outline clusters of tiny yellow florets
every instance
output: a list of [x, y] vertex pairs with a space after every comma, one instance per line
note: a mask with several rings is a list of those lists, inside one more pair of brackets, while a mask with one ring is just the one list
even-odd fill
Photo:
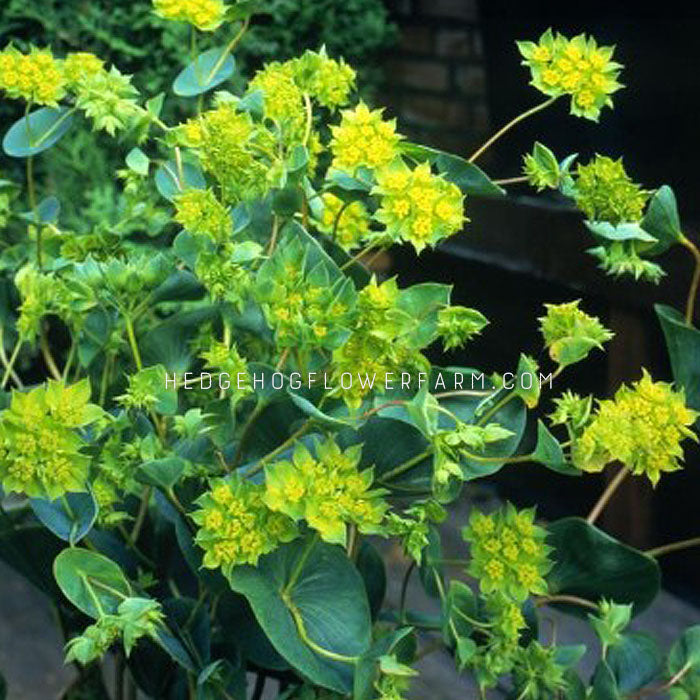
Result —
[[255, 74], [249, 85], [248, 92], [262, 91], [264, 98], [264, 116], [284, 126], [290, 133], [300, 137], [303, 133], [306, 121], [306, 116], [302, 91], [295, 81], [295, 72], [293, 62], [289, 61], [284, 63], [272, 62], [267, 64]]
[[176, 209], [175, 220], [191, 233], [205, 235], [218, 243], [226, 242], [230, 236], [232, 225], [228, 209], [218, 201], [215, 194], [210, 190], [191, 189], [177, 196], [174, 201]]
[[682, 441], [687, 438], [698, 440], [690, 429], [699, 414], [686, 407], [683, 391], [677, 392], [667, 383], [653, 381], [645, 370], [642, 378], [630, 386], [622, 386], [616, 393], [614, 399], [600, 401], [590, 423], [572, 446], [572, 457], [575, 465], [584, 471], [597, 472], [613, 461], [619, 461], [630, 469], [633, 474], [646, 475], [653, 484], [657, 483], [662, 472], [671, 472], [681, 468], [680, 460], [683, 456]]
[[468, 525], [462, 532], [463, 538], [471, 544], [471, 560], [468, 572], [479, 580], [481, 591], [487, 595], [495, 593], [502, 594], [516, 602], [522, 602], [531, 594], [544, 594], [548, 590], [544, 578], [552, 566], [548, 556], [551, 549], [545, 543], [546, 531], [534, 523], [534, 509], [518, 511], [510, 504], [489, 516], [475, 510]]
[[422, 163], [412, 171], [401, 158], [396, 160], [376, 172], [377, 183], [372, 193], [380, 196], [380, 206], [376, 214], [376, 219], [385, 224], [387, 234], [393, 241], [409, 241], [419, 253], [426, 246], [434, 246], [441, 240], [460, 231], [464, 223], [464, 198], [458, 187], [441, 176], [433, 174], [428, 163]]
[[327, 542], [345, 544], [346, 540], [347, 524], [354, 523], [361, 533], [379, 533], [387, 507], [380, 491], [371, 490], [373, 475], [371, 468], [359, 472], [358, 467], [361, 457], [361, 446], [353, 446], [343, 452], [331, 438], [315, 445], [315, 456], [302, 444], [296, 449], [291, 461], [281, 461], [266, 467], [266, 491], [263, 500], [270, 509], [284, 514], [296, 521], [305, 520]]
[[296, 81], [303, 92], [308, 94], [321, 105], [333, 109], [346, 104], [355, 83], [356, 73], [342, 58], [338, 61], [329, 57], [323, 48], [320, 52], [306, 51], [301, 57], [294, 59], [293, 63]]
[[585, 214], [589, 220], [609, 222], [614, 225], [627, 222], [638, 222], [642, 217], [644, 208], [650, 193], [642, 189], [640, 185], [633, 183], [625, 170], [621, 159], [615, 160], [605, 156], [598, 155], [587, 165], [578, 164], [575, 185], [575, 200], [577, 205]]
[[24, 100], [39, 105], [56, 106], [66, 91], [66, 81], [61, 60], [54, 58], [51, 51], [47, 49], [32, 48], [29, 54], [24, 54], [10, 46], [0, 53], [0, 89], [4, 90], [10, 97]]
[[192, 518], [199, 528], [196, 538], [197, 544], [205, 550], [203, 565], [208, 568], [222, 568], [225, 573], [235, 566], [243, 564], [256, 565], [260, 556], [272, 551], [281, 543], [290, 541], [296, 537], [297, 531], [293, 521], [284, 514], [270, 510], [264, 503], [265, 486], [242, 479], [236, 474], [229, 480], [217, 480], [211, 484], [211, 488], [196, 500], [199, 509], [192, 514]]
[[23, 493], [30, 497], [53, 500], [67, 493], [86, 490], [90, 458], [82, 453], [83, 441], [76, 430], [100, 419], [103, 414], [99, 407], [90, 403], [90, 385], [85, 380], [71, 386], [65, 386], [62, 382], [51, 381], [26, 393], [13, 392], [11, 404], [0, 416], [0, 476], [4, 490]]
[[349, 387], [345, 387], [340, 394], [348, 406], [355, 409], [360, 406], [364, 398], [374, 390], [384, 392], [387, 382], [400, 376], [401, 372], [426, 372], [429, 365], [423, 355], [408, 341], [415, 321], [399, 309], [401, 294], [395, 279], [388, 279], [379, 285], [374, 278], [358, 294], [356, 321], [349, 337], [333, 354], [331, 369], [334, 379], [342, 387], [344, 374], [356, 378]]
[[343, 110], [341, 124], [331, 126], [333, 138], [330, 145], [333, 156], [333, 167], [353, 173], [360, 166], [375, 168], [388, 164], [396, 157], [401, 136], [396, 133], [396, 120], [383, 120], [381, 110], [371, 111], [362, 101], [353, 110]]
[[224, 21], [227, 8], [222, 0], [153, 0], [154, 10], [157, 15], [168, 20], [183, 21], [193, 25], [203, 31], [212, 31], [218, 28]]
[[359, 201], [346, 203], [338, 197], [331, 193], [327, 193], [322, 196], [323, 204], [323, 210], [319, 224], [319, 228], [324, 232], [332, 236], [333, 240], [346, 250], [350, 250], [358, 247], [371, 236], [370, 225], [371, 218], [364, 204]]
[[268, 167], [264, 161], [258, 159], [259, 153], [271, 147], [274, 140], [267, 130], [256, 126], [248, 113], [240, 111], [231, 103], [224, 103], [214, 109], [206, 112], [200, 117], [190, 120], [180, 127], [180, 135], [184, 144], [196, 150], [202, 165], [217, 181], [221, 187], [222, 197], [226, 204], [254, 198], [263, 194], [267, 188]]
[[104, 69], [104, 62], [93, 54], [86, 52], [76, 52], [67, 55], [63, 64], [64, 74], [66, 79], [69, 84], [74, 85], [84, 78], [96, 75]]
[[524, 58], [523, 64], [530, 68], [532, 76], [531, 84], [545, 94], [554, 97], [565, 94], [571, 95], [571, 114], [597, 120], [603, 106], [612, 106], [611, 95], [623, 86], [617, 80], [622, 66], [612, 60], [614, 47], [599, 47], [594, 38], [588, 38], [583, 34], [570, 39], [559, 34], [555, 35], [548, 29], [540, 38], [537, 44], [528, 41], [518, 42], [520, 52]]
[[257, 298], [261, 303], [268, 322], [275, 331], [277, 344], [282, 347], [334, 348], [341, 344], [349, 332], [347, 326], [354, 316], [355, 292], [349, 279], [341, 276], [331, 282], [330, 273], [324, 262], [320, 262], [309, 270], [306, 258], [306, 249], [295, 240], [278, 247], [274, 255], [261, 268], [257, 277]]

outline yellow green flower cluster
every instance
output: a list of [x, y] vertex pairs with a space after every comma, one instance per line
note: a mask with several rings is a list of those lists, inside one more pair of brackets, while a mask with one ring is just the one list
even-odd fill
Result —
[[460, 231], [465, 221], [464, 210], [464, 197], [458, 187], [441, 176], [433, 174], [428, 163], [422, 163], [412, 171], [402, 159], [396, 159], [390, 164], [378, 170], [376, 174], [377, 183], [371, 192], [380, 196], [380, 206], [376, 214], [376, 219], [385, 224], [387, 234], [393, 241], [409, 241], [419, 253], [426, 246], [433, 246], [443, 239]]
[[597, 120], [603, 107], [612, 105], [611, 95], [623, 86], [617, 80], [622, 66], [612, 60], [614, 47], [598, 46], [594, 38], [581, 34], [570, 39], [559, 34], [554, 35], [551, 30], [547, 30], [536, 43], [529, 41], [518, 42], [518, 48], [524, 59], [523, 64], [530, 68], [532, 78], [531, 84], [545, 94], [554, 97], [566, 94], [571, 95], [571, 113], [588, 119]]
[[191, 233], [204, 235], [209, 237], [216, 243], [224, 243], [229, 240], [232, 229], [232, 223], [228, 209], [220, 203], [213, 191], [209, 190], [191, 189], [175, 197], [174, 202], [176, 209], [175, 220]]
[[341, 124], [331, 126], [332, 138], [330, 148], [333, 156], [332, 167], [352, 173], [360, 166], [376, 168], [390, 164], [398, 154], [398, 146], [401, 136], [396, 133], [396, 120], [387, 121], [382, 118], [382, 110], [371, 110], [361, 101], [353, 110], [343, 110]]
[[265, 117], [276, 122], [287, 129], [290, 134], [300, 138], [303, 133], [306, 121], [306, 115], [302, 91], [296, 82], [294, 64], [291, 60], [285, 63], [275, 62], [268, 63], [256, 73], [249, 84], [248, 94], [260, 90], [264, 96], [264, 113]]
[[80, 82], [84, 78], [93, 76], [104, 70], [104, 62], [93, 54], [86, 52], [75, 52], [67, 55], [63, 64], [64, 74], [67, 81], [70, 85], [74, 85]]
[[315, 445], [315, 457], [303, 444], [297, 447], [290, 461], [281, 461], [266, 467], [266, 489], [263, 500], [270, 509], [290, 517], [295, 521], [304, 520], [327, 542], [346, 545], [347, 524], [354, 523], [361, 533], [376, 534], [380, 532], [387, 506], [380, 490], [372, 490], [373, 469], [358, 470], [361, 454], [361, 446], [353, 446], [344, 451], [330, 438]]
[[355, 315], [356, 294], [351, 281], [342, 275], [334, 274], [323, 260], [312, 266], [308, 264], [306, 248], [296, 238], [279, 245], [273, 256], [265, 262], [258, 272], [256, 283], [257, 298], [261, 302], [267, 321], [275, 331], [277, 343], [281, 348], [295, 347], [332, 349], [338, 347], [349, 335], [348, 328]]
[[438, 331], [443, 341], [444, 350], [449, 350], [462, 347], [477, 334], [488, 324], [488, 320], [479, 312], [470, 308], [459, 306], [449, 306], [440, 310], [438, 316]]
[[371, 236], [370, 226], [371, 218], [364, 204], [359, 201], [354, 201], [348, 204], [332, 193], [327, 193], [322, 196], [323, 210], [319, 224], [320, 230], [332, 236], [334, 241], [347, 251], [357, 248]]
[[10, 46], [0, 52], [0, 89], [4, 90], [11, 98], [21, 98], [30, 103], [41, 105], [56, 106], [58, 102], [66, 93], [66, 79], [63, 69], [62, 61], [55, 59], [49, 49], [32, 48], [29, 54], [24, 54]]
[[551, 358], [561, 366], [566, 366], [577, 362], [585, 358], [594, 347], [602, 349], [604, 343], [611, 339], [614, 334], [603, 326], [597, 318], [588, 315], [579, 308], [580, 300], [576, 300], [571, 302], [562, 304], [545, 304], [546, 315], [538, 319], [540, 323], [540, 329]]
[[265, 486], [247, 481], [236, 475], [227, 480], [215, 480], [210, 489], [197, 499], [198, 510], [190, 515], [199, 528], [195, 540], [204, 550], [203, 566], [207, 568], [221, 568], [226, 574], [232, 567], [243, 564], [256, 565], [260, 556], [272, 551], [281, 543], [290, 541], [297, 536], [297, 530], [292, 519], [281, 513], [270, 510], [265, 504]]
[[61, 382], [52, 380], [26, 393], [13, 392], [10, 406], [0, 414], [0, 476], [4, 490], [23, 493], [30, 497], [53, 500], [71, 492], [85, 491], [90, 462], [90, 458], [82, 452], [85, 443], [76, 430], [100, 420], [104, 414], [100, 407], [90, 403], [90, 385], [86, 379], [68, 387]]
[[609, 463], [619, 461], [637, 475], [646, 475], [655, 486], [662, 472], [672, 472], [681, 468], [680, 460], [683, 456], [682, 441], [687, 438], [698, 440], [690, 428], [698, 417], [698, 413], [688, 408], [682, 391], [676, 392], [669, 383], [655, 382], [645, 370], [641, 379], [630, 386], [622, 386], [616, 393], [614, 399], [600, 401], [588, 425], [572, 446], [572, 460], [577, 467], [587, 472], [599, 472]]
[[237, 110], [234, 104], [224, 102], [214, 109], [206, 112], [198, 118], [193, 118], [180, 127], [181, 143], [196, 150], [203, 168], [215, 178], [221, 187], [221, 192], [224, 203], [229, 204], [262, 196], [267, 188], [268, 165], [255, 156], [272, 150], [274, 142], [272, 135], [265, 129], [254, 124], [249, 114]]
[[153, 0], [154, 12], [163, 19], [187, 22], [202, 31], [212, 31], [218, 28], [225, 20], [227, 7], [222, 0]]
[[552, 549], [545, 544], [546, 531], [534, 523], [534, 508], [518, 511], [510, 504], [489, 515], [474, 510], [468, 525], [462, 532], [463, 538], [471, 544], [471, 559], [468, 572], [479, 580], [481, 591], [487, 595], [499, 593], [516, 602], [522, 602], [531, 594], [546, 594], [547, 587], [544, 577], [552, 567], [548, 554]]
[[321, 105], [333, 109], [346, 104], [355, 84], [356, 73], [342, 58], [338, 61], [329, 58], [324, 48], [319, 52], [307, 51], [300, 57], [293, 60], [296, 81], [302, 91], [308, 94]]
[[375, 389], [380, 392], [384, 391], [387, 375], [400, 376], [401, 372], [428, 371], [429, 365], [423, 356], [405, 341], [412, 327], [413, 317], [407, 317], [397, 308], [401, 293], [394, 278], [379, 284], [374, 278], [358, 293], [356, 324], [347, 340], [333, 353], [331, 371], [336, 382], [342, 382], [342, 375], [348, 372], [351, 376], [376, 377], [372, 386], [367, 382], [353, 381], [351, 387], [341, 392], [342, 397], [348, 406], [356, 410], [361, 404], [363, 399]]
[[589, 220], [608, 222], [613, 225], [629, 222], [638, 222], [643, 217], [643, 211], [650, 194], [632, 181], [626, 172], [621, 159], [614, 160], [606, 156], [598, 155], [586, 165], [579, 164], [576, 171], [575, 192], [575, 200], [577, 205]]

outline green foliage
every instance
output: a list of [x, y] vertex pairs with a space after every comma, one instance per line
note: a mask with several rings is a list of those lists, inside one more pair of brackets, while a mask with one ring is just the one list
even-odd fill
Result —
[[[656, 381], [647, 373], [608, 400], [561, 392], [548, 418], [539, 410], [566, 368], [604, 347], [613, 334], [575, 302], [545, 305], [542, 348], [521, 351], [517, 364], [489, 378], [478, 368], [432, 366], [429, 353], [438, 342], [447, 353], [464, 347], [488, 325], [479, 310], [452, 304], [450, 286], [379, 278], [364, 265], [368, 252], [408, 243], [419, 253], [462, 230], [471, 197], [503, 198], [506, 192], [473, 162], [491, 142], [469, 159], [406, 142], [398, 125], [354, 95], [358, 76], [333, 50], [335, 38], [286, 60], [282, 49], [247, 81], [234, 71], [247, 62], [243, 47], [252, 35], [283, 45], [295, 31], [311, 31], [320, 14], [327, 26], [336, 3], [240, 2], [156, 0], [153, 6], [116, 4], [108, 17], [98, 3], [77, 18], [87, 42], [109, 43], [115, 55], [27, 49], [21, 38], [0, 52], [0, 88], [11, 99], [27, 100], [27, 112], [4, 134], [4, 152], [25, 174], [0, 183], [0, 219], [7, 243], [0, 254], [0, 477], [15, 506], [0, 512], [0, 556], [52, 599], [66, 637], [66, 661], [88, 666], [118, 647], [136, 684], [147, 697], [245, 698], [249, 674], [280, 676], [289, 686], [280, 699], [400, 700], [410, 689], [419, 629], [452, 652], [458, 670], [472, 674], [483, 692], [504, 682], [517, 699], [617, 698], [665, 683], [678, 699], [693, 697], [700, 674], [697, 628], [688, 629], [664, 660], [652, 638], [626, 629], [631, 618], [651, 604], [660, 587], [659, 549], [646, 554], [614, 539], [593, 523], [627, 474], [653, 480], [682, 467], [684, 440], [693, 439], [698, 407], [698, 329], [692, 326], [698, 274], [691, 286], [685, 313], [658, 306], [677, 385]], [[662, 186], [650, 198], [607, 156], [575, 169], [538, 142], [524, 161], [528, 182], [537, 189], [556, 188], [579, 203], [609, 269], [656, 276], [650, 258], [679, 243], [700, 259], [696, 246], [683, 235], [673, 192]], [[624, 465], [586, 520], [575, 517], [540, 526], [533, 509], [506, 505], [487, 514], [474, 507], [459, 545], [442, 538], [449, 509], [467, 483], [526, 462], [575, 477], [613, 462]], [[536, 43], [519, 44], [537, 87], [554, 99], [569, 93], [574, 115], [595, 118], [619, 85], [611, 50], [581, 36], [570, 40], [548, 32]], [[540, 608], [550, 605], [585, 618], [602, 642], [594, 674], [585, 684], [576, 670], [586, 647], [556, 645], [539, 633]], [[375, 45], [386, 16], [367, 0], [342, 4], [354, 50]], [[386, 568], [371, 539], [382, 537], [402, 548], [408, 566], [399, 611], [385, 608]], [[409, 606], [406, 591], [413, 570], [436, 605], [432, 614]], [[37, 20], [64, 42], [74, 40], [50, 2]], [[202, 41], [182, 65], [167, 59], [188, 28]], [[126, 35], [96, 32], [95, 19], [132, 19]], [[163, 27], [164, 46], [148, 53], [144, 33]], [[285, 31], [277, 39], [257, 10], [272, 10]], [[474, 585], [447, 575], [446, 562], [456, 563]], [[92, 168], [110, 173], [104, 189], [90, 179]], [[11, 1], [1, 18], [19, 16], [20, 6]], [[529, 419], [538, 426], [533, 446], [525, 430]], [[133, 61], [135, 75], [119, 72]]]

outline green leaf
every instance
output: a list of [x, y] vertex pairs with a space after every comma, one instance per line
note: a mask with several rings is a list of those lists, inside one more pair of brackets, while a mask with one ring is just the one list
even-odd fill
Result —
[[644, 254], [654, 256], [664, 252], [682, 238], [681, 224], [674, 192], [668, 185], [664, 185], [656, 191], [650, 201], [645, 215], [640, 224], [642, 228], [656, 239], [656, 243], [649, 248], [644, 250]]
[[150, 163], [148, 156], [138, 147], [134, 147], [127, 155], [125, 160], [128, 167], [133, 171], [147, 177]]
[[625, 223], [614, 225], [608, 222], [585, 221], [586, 227], [595, 235], [606, 240], [615, 241], [621, 241], [632, 240], [650, 243], [656, 243], [656, 239], [643, 229], [640, 224], [632, 223]]
[[673, 308], [663, 305], [656, 305], [655, 309], [665, 337], [675, 383], [685, 391], [687, 405], [696, 410], [700, 410], [700, 330], [686, 323], [683, 315]]
[[697, 671], [700, 667], [700, 625], [695, 625], [690, 627], [685, 630], [679, 640], [674, 643], [669, 652], [667, 664], [670, 675], [678, 674], [682, 669], [687, 667]]
[[151, 460], [141, 465], [136, 475], [137, 480], [143, 483], [167, 490], [173, 487], [178, 481], [184, 472], [186, 465], [185, 461], [178, 457], [168, 457], [163, 459]]
[[293, 403], [302, 411], [307, 415], [315, 419], [320, 425], [335, 426], [347, 426], [352, 424], [351, 422], [330, 416], [319, 409], [309, 400], [300, 395], [289, 390], [288, 393]]
[[375, 685], [381, 674], [381, 660], [390, 654], [400, 663], [410, 663], [415, 655], [415, 638], [410, 627], [406, 627], [394, 631], [380, 637], [373, 645], [360, 659], [357, 664], [354, 677], [352, 700], [374, 700], [376, 696], [376, 689]]
[[373, 621], [379, 613], [386, 593], [387, 582], [385, 565], [383, 559], [375, 547], [368, 540], [363, 540], [358, 553], [356, 564], [358, 570], [364, 581]]
[[464, 194], [488, 197], [503, 197], [507, 194], [502, 188], [492, 182], [486, 174], [477, 166], [458, 156], [410, 142], [404, 142], [401, 146], [402, 152], [410, 158], [420, 161], [428, 161], [435, 166], [440, 173], [449, 181], [457, 185]]
[[235, 60], [230, 54], [225, 56], [228, 52], [228, 47], [216, 47], [199, 54], [193, 61], [180, 72], [173, 83], [172, 89], [175, 94], [182, 97], [190, 97], [199, 95], [208, 91], [224, 82], [233, 74], [235, 67]]
[[422, 551], [418, 572], [424, 589], [427, 594], [434, 598], [440, 598], [440, 588], [438, 584], [438, 579], [441, 583], [444, 579], [444, 567], [441, 561], [443, 558], [443, 553], [440, 532], [435, 526], [430, 524], [428, 534], [428, 543]]
[[613, 672], [605, 661], [601, 660], [596, 667], [592, 680], [592, 693], [590, 697], [591, 700], [621, 700], [622, 697], [619, 692]]
[[155, 182], [158, 192], [166, 199], [171, 200], [177, 195], [188, 189], [204, 189], [206, 186], [206, 182], [201, 170], [198, 166], [185, 162], [182, 165], [182, 173], [180, 174], [177, 163], [173, 160], [169, 160], [158, 168], [155, 175]]
[[82, 539], [91, 529], [97, 517], [98, 511], [98, 505], [91, 493], [69, 493], [63, 498], [52, 501], [37, 499], [30, 499], [30, 506], [38, 519], [59, 538], [74, 545]]
[[118, 565], [103, 555], [81, 548], [70, 548], [64, 550], [56, 557], [53, 567], [54, 576], [62, 592], [73, 605], [89, 616], [96, 618], [103, 614], [115, 614], [118, 607], [125, 598], [132, 595], [131, 586]]
[[540, 395], [539, 368], [537, 361], [521, 352], [519, 359], [515, 381], [514, 393], [522, 399], [529, 408], [534, 408], [538, 404]]
[[532, 454], [532, 460], [547, 467], [552, 470], [563, 474], [579, 476], [582, 472], [567, 461], [560, 443], [552, 434], [542, 420], [538, 420], [537, 435], [537, 441], [535, 450]]
[[[229, 577], [231, 588], [247, 597], [259, 623], [276, 649], [296, 670], [316, 684], [341, 693], [348, 693], [352, 689], [353, 661], [370, 649], [370, 613], [364, 584], [361, 577], [341, 548], [307, 538], [283, 545], [274, 552], [261, 558], [257, 567], [241, 566], [233, 568]], [[324, 653], [315, 652], [308, 644], [309, 640]], [[343, 659], [329, 658], [329, 654]]]
[[65, 134], [73, 123], [72, 111], [66, 107], [51, 108], [45, 107], [35, 111], [15, 122], [5, 135], [3, 142], [3, 150], [9, 157], [24, 158], [36, 155], [56, 144]]
[[[549, 534], [548, 543], [555, 549], [552, 555], [555, 565], [547, 577], [550, 593], [574, 595], [595, 602], [603, 598], [620, 603], [633, 603], [634, 614], [641, 612], [654, 600], [660, 588], [660, 572], [657, 562], [652, 558], [616, 540], [581, 518], [569, 517], [552, 523], [548, 526]], [[566, 606], [567, 613], [583, 614], [583, 609]]]
[[43, 224], [57, 223], [61, 208], [60, 201], [55, 196], [51, 196], [44, 199], [38, 204], [36, 213], [39, 222]]
[[610, 648], [606, 658], [608, 664], [615, 678], [619, 691], [626, 694], [639, 689], [652, 681], [658, 676], [662, 666], [662, 655], [656, 640], [648, 635], [640, 633], [632, 633], [623, 636], [621, 642]]

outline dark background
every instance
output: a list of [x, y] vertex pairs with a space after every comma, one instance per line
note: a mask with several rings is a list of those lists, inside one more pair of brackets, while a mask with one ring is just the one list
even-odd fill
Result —
[[[545, 142], [559, 157], [576, 151], [584, 162], [597, 153], [623, 158], [629, 174], [649, 189], [670, 183], [677, 196], [686, 234], [697, 240], [700, 217], [698, 178], [700, 91], [699, 63], [700, 11], [673, 0], [645, 10], [640, 3], [588, 2], [584, 3], [484, 1], [480, 2], [402, 0], [387, 3], [402, 33], [399, 48], [390, 55], [385, 98], [408, 135], [466, 156], [500, 126], [544, 98], [531, 86], [514, 43], [515, 39], [536, 39], [549, 27], [568, 36], [586, 31], [604, 45], [616, 44], [615, 59], [625, 66], [621, 79], [626, 87], [614, 95], [615, 110], [605, 109], [598, 124], [569, 116], [565, 100], [515, 128], [479, 162], [494, 178], [520, 175], [522, 154], [530, 150], [535, 139]], [[609, 397], [621, 383], [637, 379], [643, 365], [658, 379], [672, 379], [664, 342], [652, 305], [663, 302], [681, 309], [693, 266], [683, 251], [675, 251], [659, 260], [669, 274], [659, 286], [607, 278], [584, 251], [591, 244], [578, 217], [550, 197], [534, 199], [527, 190], [515, 188], [508, 203], [468, 201], [467, 208], [471, 220], [462, 236], [416, 260], [411, 251], [394, 251], [387, 264], [402, 276], [403, 283], [436, 280], [455, 284], [454, 302], [478, 308], [492, 321], [481, 337], [461, 353], [431, 358], [438, 362], [502, 371], [515, 368], [520, 351], [541, 356], [536, 318], [543, 314], [542, 303], [583, 299], [582, 307], [599, 317], [618, 334], [606, 353], [594, 352], [587, 361], [568, 369], [553, 393], [567, 389]], [[699, 534], [700, 449], [686, 440], [686, 469], [665, 475], [655, 490], [642, 478], [632, 478], [618, 492], [599, 522], [607, 531], [643, 549]], [[538, 467], [517, 465], [503, 470], [493, 481], [499, 494], [525, 506], [538, 503], [541, 515], [550, 518], [573, 514], [585, 516], [604, 486], [609, 473], [571, 480]], [[693, 550], [663, 557], [664, 586], [700, 604], [700, 552]], [[440, 67], [447, 67], [448, 83], [441, 82]], [[544, 400], [541, 411], [551, 411], [551, 402]], [[423, 71], [427, 77], [422, 84], [414, 78]]]

